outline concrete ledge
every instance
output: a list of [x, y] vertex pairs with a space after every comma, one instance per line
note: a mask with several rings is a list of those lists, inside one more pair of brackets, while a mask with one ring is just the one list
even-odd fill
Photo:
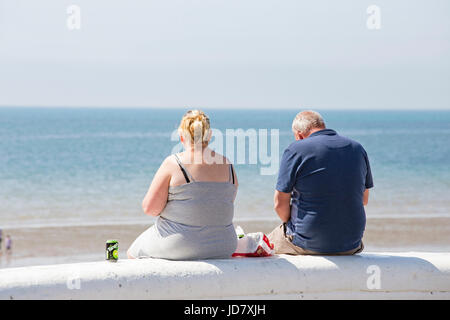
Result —
[[364, 253], [359, 255], [346, 257], [330, 256], [291, 256], [283, 255], [265, 258], [238, 258], [222, 260], [187, 261], [170, 261], [158, 259], [124, 260], [114, 263], [105, 261], [99, 262], [4, 269], [0, 271], [0, 299], [303, 299], [315, 299], [319, 298], [332, 299], [450, 299], [450, 253]]

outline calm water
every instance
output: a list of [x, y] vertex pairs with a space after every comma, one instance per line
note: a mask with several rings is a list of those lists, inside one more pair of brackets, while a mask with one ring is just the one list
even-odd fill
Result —
[[[0, 227], [133, 222], [149, 220], [141, 211], [141, 201], [147, 190], [153, 175], [162, 161], [179, 142], [171, 140], [171, 136], [185, 110], [125, 109], [106, 109], [0, 108]], [[328, 127], [363, 144], [370, 158], [375, 185], [367, 211], [368, 216], [450, 216], [450, 111], [411, 112], [359, 111], [322, 111]], [[236, 208], [236, 219], [273, 219], [275, 215], [271, 208], [276, 175], [260, 175], [260, 164], [235, 165], [240, 184]], [[212, 126], [225, 134], [225, 129], [279, 129], [279, 156], [293, 138], [290, 127], [297, 110], [252, 111], [248, 110], [205, 110], [211, 118]]]

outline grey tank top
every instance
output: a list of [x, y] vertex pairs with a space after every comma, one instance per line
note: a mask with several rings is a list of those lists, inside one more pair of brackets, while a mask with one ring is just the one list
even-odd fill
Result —
[[228, 226], [232, 224], [234, 212], [234, 200], [237, 190], [236, 186], [234, 183], [234, 177], [232, 165], [229, 166], [230, 176], [228, 182], [216, 182], [196, 181], [182, 163], [175, 153], [175, 158], [179, 165], [186, 179], [187, 183], [177, 186], [173, 186], [169, 187], [168, 200], [166, 206], [160, 216], [165, 219], [182, 224], [190, 226]]
[[234, 199], [237, 189], [234, 180], [233, 169], [230, 164], [230, 179], [226, 182], [209, 182], [195, 181], [183, 165], [176, 155], [174, 155], [186, 179], [187, 184], [169, 187], [168, 201], [164, 209], [153, 225], [138, 237], [129, 249], [133, 256], [141, 258], [150, 257], [177, 260], [218, 259], [230, 258], [237, 247], [237, 238], [232, 221], [234, 213]]

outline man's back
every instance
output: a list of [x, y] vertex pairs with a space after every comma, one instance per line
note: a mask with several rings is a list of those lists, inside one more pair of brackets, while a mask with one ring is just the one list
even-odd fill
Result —
[[363, 147], [358, 143], [350, 139], [338, 135], [334, 130], [324, 129], [313, 133], [306, 139], [294, 142], [286, 149], [282, 159], [277, 186], [277, 190], [284, 192], [292, 192], [292, 200], [291, 217], [287, 225], [286, 235], [293, 235], [293, 244], [308, 250], [325, 253], [343, 252], [356, 248], [360, 245], [365, 226], [365, 215], [363, 203], [363, 195], [366, 188], [371, 188], [373, 184], [367, 155]]

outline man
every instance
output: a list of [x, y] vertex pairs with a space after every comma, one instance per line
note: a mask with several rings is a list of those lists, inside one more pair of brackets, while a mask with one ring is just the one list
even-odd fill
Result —
[[312, 111], [304, 111], [299, 113], [293, 121], [292, 128], [296, 140], [285, 150], [281, 161], [274, 199], [274, 208], [283, 223], [269, 235], [269, 240], [275, 245], [275, 252], [281, 254], [306, 255], [310, 254], [331, 255], [350, 255], [361, 252], [363, 248], [362, 239], [366, 221], [364, 207], [368, 202], [369, 188], [373, 187], [372, 177], [368, 157], [363, 147], [357, 142], [339, 135], [333, 130], [326, 128], [324, 121], [319, 113]]

